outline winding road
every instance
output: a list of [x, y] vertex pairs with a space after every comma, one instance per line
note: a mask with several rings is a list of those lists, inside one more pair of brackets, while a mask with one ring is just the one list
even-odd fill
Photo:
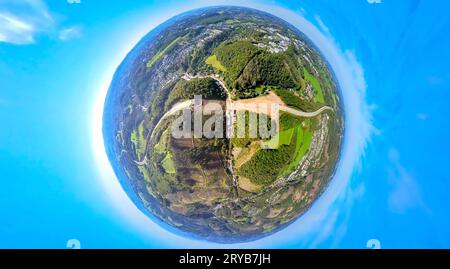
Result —
[[[255, 97], [255, 98], [236, 100], [232, 100], [230, 96], [231, 95], [224, 82], [220, 78], [213, 75], [201, 76], [200, 75], [192, 76], [185, 74], [182, 78], [186, 80], [190, 80], [196, 78], [211, 78], [218, 82], [227, 94], [227, 100], [226, 102], [227, 106], [226, 110], [228, 115], [234, 115], [234, 111], [239, 111], [246, 110], [261, 113], [270, 113], [270, 109], [262, 111], [259, 108], [256, 104], [264, 104], [268, 105], [275, 104], [279, 104], [279, 110], [297, 116], [307, 118], [315, 117], [316, 116], [327, 110], [334, 110], [328, 106], [324, 106], [317, 110], [312, 112], [307, 112], [292, 108], [287, 106], [275, 93], [271, 92], [267, 95]], [[147, 147], [149, 143], [153, 138], [155, 134], [155, 131], [163, 121], [168, 117], [175, 114], [183, 109], [190, 108], [195, 104], [193, 99], [177, 103], [168, 111], [163, 115], [153, 129], [150, 136], [147, 140], [146, 146], [143, 155], [144, 159], [140, 161], [133, 161], [138, 165], [142, 166], [147, 164]], [[232, 128], [235, 118], [234, 116], [233, 117], [229, 126]]]

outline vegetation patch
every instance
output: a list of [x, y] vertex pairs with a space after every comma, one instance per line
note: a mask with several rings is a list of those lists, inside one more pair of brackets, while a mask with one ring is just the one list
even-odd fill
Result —
[[224, 22], [229, 25], [240, 23], [239, 22], [239, 20], [237, 20], [229, 19]]
[[207, 77], [209, 78], [198, 78], [192, 79], [188, 81], [184, 80], [180, 80], [175, 86], [168, 96], [167, 100], [165, 103], [165, 109], [167, 110], [174, 104], [180, 101], [185, 100], [193, 99], [195, 95], [202, 95], [202, 98], [207, 99], [225, 100], [226, 94], [224, 91], [217, 83], [214, 79]]
[[274, 85], [285, 88], [296, 88], [297, 85], [288, 64], [287, 65], [288, 60], [284, 54], [265, 52], [267, 51], [262, 51], [249, 61], [236, 83], [237, 90], [258, 86], [256, 85]]
[[227, 70], [225, 78], [231, 85], [239, 76], [247, 64], [260, 50], [258, 47], [254, 46], [251, 42], [247, 41], [236, 41], [236, 42], [225, 44], [220, 46], [216, 48], [214, 52], [221, 64], [225, 66]]
[[140, 160], [142, 154], [144, 153], [146, 145], [146, 140], [144, 136], [144, 122], [140, 122], [142, 123], [138, 126], [138, 131], [134, 130], [131, 132], [130, 139], [134, 147], [136, 155], [137, 155]]
[[177, 44], [177, 43], [181, 38], [182, 37], [178, 37], [170, 43], [163, 49], [157, 52], [152, 58], [152, 59], [147, 62], [147, 68], [151, 68], [163, 55]]
[[299, 109], [303, 111], [314, 111], [318, 109], [319, 107], [318, 105], [307, 101], [302, 99], [292, 91], [291, 90], [283, 89], [275, 89], [275, 93], [280, 97], [285, 104], [291, 107]]
[[292, 128], [287, 130], [283, 130], [279, 132], [269, 140], [264, 142], [263, 142], [261, 147], [267, 149], [275, 149], [282, 145], [289, 145], [291, 142], [294, 132], [295, 128]]
[[161, 164], [164, 169], [166, 173], [172, 174], [176, 173], [175, 165], [172, 156], [172, 155], [169, 151], [168, 155], [167, 153], [164, 159], [163, 159]]
[[218, 60], [216, 55], [210, 55], [205, 61], [206, 64], [210, 65], [215, 69], [222, 72], [226, 72], [227, 71], [226, 67], [221, 64], [219, 60]]
[[280, 173], [285, 166], [290, 160], [293, 153], [295, 149], [295, 144], [291, 143], [290, 145], [283, 145], [276, 149], [269, 149], [259, 150], [250, 161], [247, 162], [239, 169], [238, 174], [243, 176], [249, 178], [251, 182], [260, 185], [267, 185], [273, 182], [278, 178]]
[[139, 126], [138, 129], [138, 137], [139, 147], [140, 153], [144, 153], [144, 152], [146, 145], [146, 140], [144, 134], [144, 121], [142, 121]]
[[314, 93], [314, 101], [321, 104], [325, 103], [323, 92], [321, 86], [319, 82], [314, 76], [310, 74], [306, 68], [303, 69], [304, 73], [305, 79], [311, 83]]
[[295, 132], [296, 132], [295, 137], [296, 135], [296, 145], [292, 161], [285, 168], [283, 172], [283, 176], [289, 175], [296, 167], [298, 165], [309, 148], [312, 138], [312, 133], [309, 131], [304, 131], [301, 126], [297, 126]]
[[147, 170], [144, 166], [138, 166], [139, 171], [140, 171], [143, 176], [145, 180], [145, 181], [149, 182], [150, 180], [149, 172]]

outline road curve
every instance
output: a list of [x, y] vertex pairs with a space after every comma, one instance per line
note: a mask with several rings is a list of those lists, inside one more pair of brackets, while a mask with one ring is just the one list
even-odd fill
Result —
[[[170, 116], [175, 114], [183, 109], [192, 107], [194, 104], [194, 100], [192, 99], [177, 103], [168, 111], [163, 115], [153, 129], [149, 139], [147, 139], [147, 143], [146, 147], [144, 151], [144, 160], [140, 161], [134, 161], [138, 165], [143, 165], [147, 163], [146, 155], [148, 142], [150, 142], [153, 138], [156, 130], [159, 126], [163, 120]], [[292, 108], [287, 106], [281, 103], [278, 110], [289, 113], [296, 116], [307, 118], [315, 117], [316, 116], [327, 110], [334, 110], [328, 106], [324, 106], [315, 111], [311, 112], [307, 112]], [[193, 76], [185, 75], [182, 79], [189, 80], [195, 78], [204, 78], [208, 77], [215, 80], [224, 88], [227, 93], [227, 102], [232, 104], [240, 101], [233, 101], [230, 97], [230, 93], [226, 87], [224, 82], [219, 78], [212, 75], [204, 76]], [[236, 110], [247, 110], [244, 106], [231, 106]], [[244, 100], [250, 100], [249, 98]]]
[[296, 109], [286, 106], [280, 106], [279, 108], [280, 110], [291, 114], [296, 116], [303, 117], [307, 118], [314, 117], [320, 114], [324, 111], [329, 110], [333, 110], [332, 108], [328, 106], [324, 106], [315, 111], [311, 112], [306, 112]]
[[168, 117], [177, 113], [177, 112], [182, 110], [186, 108], [190, 108], [194, 103], [194, 102], [193, 98], [192, 100], [188, 100], [181, 102], [177, 103], [167, 112], [163, 115], [153, 129], [152, 133], [150, 137], [150, 142], [152, 140], [154, 135], [154, 131], [158, 128], [161, 122]]

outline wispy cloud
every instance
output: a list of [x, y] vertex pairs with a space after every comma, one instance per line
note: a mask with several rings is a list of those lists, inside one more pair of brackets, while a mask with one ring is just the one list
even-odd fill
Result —
[[400, 156], [399, 152], [395, 149], [389, 149], [389, 159], [392, 165], [387, 169], [389, 183], [391, 184], [392, 190], [388, 198], [388, 204], [390, 210], [396, 213], [403, 213], [410, 209], [416, 207], [420, 207], [424, 205], [420, 188], [414, 176], [401, 164], [400, 160]]
[[71, 27], [65, 28], [60, 31], [58, 36], [60, 40], [65, 41], [66, 41], [79, 37], [81, 34], [81, 27], [77, 26], [75, 26]]
[[32, 25], [20, 19], [8, 14], [0, 13], [0, 42], [8, 42], [18, 44], [23, 44], [32, 43], [34, 40], [33, 35], [34, 29]]
[[55, 21], [44, 2], [40, 0], [22, 0], [12, 1], [0, 0], [0, 42], [6, 42], [16, 44], [27, 44], [34, 43], [37, 34], [51, 31], [55, 25]]
[[370, 4], [381, 4], [382, 2], [382, 0], [368, 0], [366, 1]]
[[328, 33], [329, 31], [329, 29], [325, 24], [320, 17], [321, 16], [316, 15], [315, 18], [315, 19], [317, 22], [320, 28], [323, 32]]
[[[69, 40], [80, 35], [82, 29], [78, 26], [67, 27], [62, 29], [55, 17], [49, 10], [47, 6], [43, 0], [17, 0], [13, 1], [5, 0], [0, 0], [0, 42], [10, 43], [18, 45], [23, 45], [35, 43], [37, 36], [44, 34], [45, 35], [49, 35], [63, 41]], [[69, 3], [82, 3], [75, 0]]]

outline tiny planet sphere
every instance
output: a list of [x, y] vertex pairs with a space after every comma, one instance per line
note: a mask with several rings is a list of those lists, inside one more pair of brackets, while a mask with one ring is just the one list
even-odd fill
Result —
[[341, 97], [331, 69], [317, 48], [300, 30], [279, 18], [267, 13], [248, 8], [223, 6], [199, 9], [181, 14], [165, 22], [146, 35], [127, 56], [116, 71], [106, 98], [103, 119], [103, 134], [108, 157], [121, 185], [139, 209], [166, 229], [187, 237], [223, 243], [252, 241], [281, 230], [304, 214], [324, 190], [333, 176], [340, 153], [344, 122]]

